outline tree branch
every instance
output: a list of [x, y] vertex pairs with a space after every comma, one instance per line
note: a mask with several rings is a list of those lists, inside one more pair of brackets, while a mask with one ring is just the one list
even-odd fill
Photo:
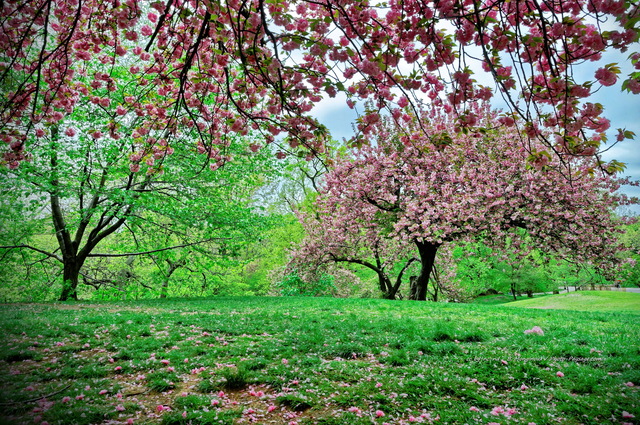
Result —
[[133, 253], [117, 254], [96, 253], [92, 254], [88, 254], [87, 257], [115, 257], [136, 256], [149, 254], [159, 252], [181, 248], [200, 244], [208, 242], [215, 240], [228, 240], [233, 238], [210, 238], [205, 240], [196, 242], [169, 247], [153, 250]]
[[43, 254], [51, 258], [53, 258], [61, 262], [63, 262], [62, 258], [54, 254], [49, 252], [29, 245], [23, 244], [19, 245], [5, 246], [0, 246], [0, 249], [9, 249], [7, 250], [15, 249], [19, 249], [24, 248], [32, 250]]

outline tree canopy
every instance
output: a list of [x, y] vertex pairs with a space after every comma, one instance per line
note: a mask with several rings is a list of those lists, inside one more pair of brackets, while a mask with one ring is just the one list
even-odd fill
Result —
[[[543, 160], [527, 165], [527, 157], [544, 148], [508, 127], [499, 127], [493, 130], [463, 133], [455, 131], [455, 121], [445, 116], [429, 114], [430, 126], [425, 128], [426, 118], [398, 125], [392, 121], [377, 123], [371, 133], [370, 143], [352, 156], [341, 157], [325, 178], [325, 184], [320, 191], [316, 214], [308, 214], [304, 220], [308, 236], [297, 255], [301, 261], [357, 263], [378, 271], [382, 268], [380, 258], [387, 258], [394, 262], [413, 251], [422, 268], [416, 282], [415, 299], [424, 299], [438, 249], [447, 242], [484, 237], [485, 242], [517, 252], [527, 252], [531, 247], [601, 265], [610, 263], [618, 247], [616, 219], [612, 210], [628, 201], [625, 196], [615, 194], [621, 181], [600, 171], [591, 156], [572, 157], [562, 161], [554, 156], [542, 156]], [[485, 129], [495, 120], [495, 115], [485, 110]]]
[[[473, 126], [478, 118], [468, 106], [470, 101], [490, 99], [497, 91], [512, 109], [497, 119], [510, 126], [522, 121], [529, 135], [545, 139], [546, 149], [576, 154], [596, 154], [609, 126], [601, 106], [588, 100], [597, 87], [617, 84], [621, 70], [614, 64], [598, 68], [589, 80], [579, 81], [574, 71], [585, 62], [597, 61], [606, 49], [625, 51], [638, 40], [640, 15], [638, 2], [578, 0], [452, 1], [399, 0], [381, 1], [341, 0], [301, 1], [271, 0], [183, 1], [18, 0], [2, 2], [0, 49], [0, 137], [6, 144], [3, 161], [13, 168], [29, 156], [35, 146], [51, 138], [54, 127], [79, 108], [104, 117], [80, 129], [63, 124], [59, 131], [70, 134], [82, 131], [96, 139], [130, 137], [135, 143], [131, 158], [133, 171], [145, 166], [145, 157], [170, 153], [172, 143], [196, 140], [197, 149], [209, 157], [214, 169], [228, 158], [229, 135], [258, 131], [263, 136], [253, 149], [275, 141], [280, 133], [290, 136], [278, 155], [297, 152], [302, 145], [304, 154], [323, 153], [326, 129], [309, 114], [320, 99], [344, 93], [350, 106], [363, 99], [373, 102], [358, 123], [359, 136], [365, 136], [383, 108], [403, 114], [425, 101], [457, 113], [460, 125]], [[640, 73], [634, 72], [622, 82], [623, 90], [640, 93]], [[493, 87], [476, 82], [473, 72], [483, 72], [494, 82]], [[640, 68], [640, 53], [632, 53], [628, 60]], [[542, 133], [541, 128], [553, 128], [555, 133]], [[618, 139], [631, 136], [621, 130]], [[604, 30], [614, 20], [614, 29]]]

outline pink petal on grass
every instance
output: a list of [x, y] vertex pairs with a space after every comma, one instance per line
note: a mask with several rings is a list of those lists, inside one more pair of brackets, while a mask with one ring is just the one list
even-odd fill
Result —
[[559, 371], [555, 374], [559, 377], [564, 377], [564, 373], [560, 371]]

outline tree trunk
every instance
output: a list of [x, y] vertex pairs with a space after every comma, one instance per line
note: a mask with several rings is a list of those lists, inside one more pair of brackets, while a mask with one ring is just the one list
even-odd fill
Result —
[[388, 276], [383, 272], [379, 273], [378, 274], [380, 288], [383, 294], [383, 299], [395, 300], [398, 288], [393, 286]]
[[420, 273], [415, 282], [415, 291], [412, 290], [411, 299], [421, 301], [426, 301], [427, 289], [430, 276], [434, 266], [437, 249], [441, 245], [424, 242], [416, 242], [420, 256], [421, 268]]
[[77, 288], [79, 281], [79, 273], [81, 268], [82, 262], [77, 259], [77, 257], [72, 258], [64, 258], [63, 271], [63, 286], [59, 300], [59, 301], [78, 300], [77, 292]]
[[178, 269], [186, 264], [186, 260], [173, 261], [166, 259], [167, 263], [169, 264], [169, 268], [167, 272], [166, 276], [163, 282], [161, 290], [160, 298], [166, 298], [168, 294], [168, 289], [169, 281], [173, 273]]
[[438, 281], [434, 279], [433, 285], [434, 287], [434, 296], [433, 301], [436, 302], [438, 301], [439, 286]]

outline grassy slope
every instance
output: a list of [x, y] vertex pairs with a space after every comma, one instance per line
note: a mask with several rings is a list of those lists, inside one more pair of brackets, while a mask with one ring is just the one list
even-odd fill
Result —
[[[426, 423], [439, 416], [438, 424], [547, 423], [579, 424], [632, 423], [640, 417], [640, 326], [636, 316], [630, 314], [518, 309], [493, 306], [312, 298], [230, 298], [173, 300], [110, 304], [35, 304], [0, 305], [0, 410], [14, 423], [33, 423], [34, 415], [53, 424], [127, 423], [200, 424], [235, 424], [251, 422], [265, 424], [296, 424], [352, 425]], [[545, 335], [523, 333], [534, 326], [541, 326]], [[47, 401], [28, 401], [48, 394]], [[158, 412], [158, 405], [172, 408]]]
[[502, 306], [511, 307], [546, 309], [556, 309], [580, 311], [609, 312], [622, 312], [640, 314], [640, 294], [634, 293], [607, 291], [580, 291], [569, 293], [521, 300], [504, 304]]

